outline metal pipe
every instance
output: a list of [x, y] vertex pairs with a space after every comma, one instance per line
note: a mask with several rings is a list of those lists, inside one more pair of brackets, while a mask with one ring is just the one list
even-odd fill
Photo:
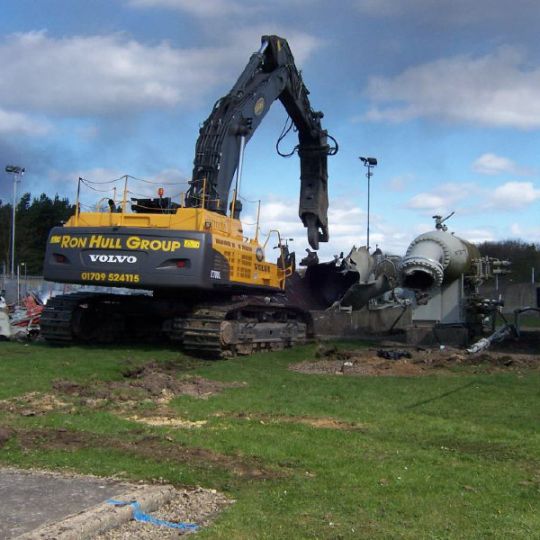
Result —
[[17, 304], [21, 303], [20, 302], [20, 265], [21, 264], [17, 265]]
[[205, 208], [206, 190], [206, 183], [207, 181], [206, 176], [203, 180], [203, 186], [202, 199], [201, 204], [202, 202], [202, 206], [203, 210]]
[[256, 226], [255, 237], [255, 241], [258, 242], [259, 235], [260, 221], [260, 214], [261, 202], [259, 199], [258, 204], [257, 213]]
[[77, 227], [79, 224], [80, 204], [80, 191], [81, 177], [79, 177], [78, 180], [77, 192], [76, 197], [76, 210], [75, 208], [76, 223]]
[[368, 171], [367, 175], [368, 183], [367, 209], [367, 249], [369, 253], [370, 245], [370, 180], [371, 176], [370, 172], [370, 168], [368, 165]]
[[7, 165], [5, 168], [5, 172], [9, 174], [13, 174], [13, 194], [12, 217], [12, 226], [11, 249], [11, 278], [15, 278], [15, 245], [16, 215], [17, 191], [17, 182], [20, 182], [20, 175], [23, 175], [25, 171], [25, 168], [19, 166], [11, 165]]
[[125, 175], [125, 181], [123, 194], [122, 205], [122, 216], [121, 221], [122, 219], [122, 225], [124, 222], [124, 218], [126, 210], [127, 198], [127, 197], [128, 175]]
[[14, 278], [15, 276], [15, 254], [16, 222], [16, 212], [17, 190], [17, 176], [15, 173], [13, 176], [13, 192], [12, 215], [12, 226], [11, 249], [11, 277]]
[[366, 176], [368, 180], [368, 186], [367, 209], [367, 239], [366, 243], [367, 250], [369, 253], [370, 245], [370, 180], [373, 175], [372, 170], [373, 167], [377, 166], [378, 163], [376, 158], [370, 157], [364, 157], [360, 156], [359, 158], [363, 163], [367, 170]]
[[243, 168], [243, 164], [245, 149], [245, 135], [242, 135], [240, 139], [240, 143], [239, 160], [237, 169], [236, 182], [235, 190], [236, 192], [236, 197], [240, 196], [239, 195], [241, 183]]
[[24, 266], [24, 294], [25, 296], [28, 294], [28, 290], [27, 271], [27, 264], [28, 263], [24, 262], [20, 264], [23, 264]]
[[239, 193], [241, 182], [243, 166], [244, 155], [245, 151], [245, 134], [240, 137], [239, 161], [238, 164], [235, 184], [234, 195], [232, 202], [231, 213], [231, 217], [234, 217], [235, 213], [236, 203]]

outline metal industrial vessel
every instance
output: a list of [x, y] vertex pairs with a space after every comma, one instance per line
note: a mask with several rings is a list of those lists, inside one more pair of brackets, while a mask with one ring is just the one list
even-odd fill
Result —
[[500, 300], [484, 298], [479, 292], [479, 288], [482, 283], [498, 274], [507, 273], [510, 262], [482, 256], [475, 245], [449, 232], [444, 222], [454, 213], [444, 218], [435, 215], [435, 230], [420, 235], [411, 242], [399, 266], [399, 281], [403, 287], [416, 291], [417, 303], [412, 316], [413, 322], [465, 328], [468, 336], [479, 334], [489, 326], [493, 328], [497, 311], [501, 304]]

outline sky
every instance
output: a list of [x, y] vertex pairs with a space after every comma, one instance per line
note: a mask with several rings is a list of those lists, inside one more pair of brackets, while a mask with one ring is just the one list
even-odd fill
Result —
[[[457, 235], [474, 242], [509, 238], [540, 243], [540, 46], [538, 40], [540, 6], [533, 0], [283, 0], [0, 0], [0, 200], [11, 202], [13, 178], [3, 172], [6, 164], [22, 165], [26, 170], [18, 192], [75, 198], [78, 176], [100, 183], [127, 174], [154, 182], [129, 181], [130, 194], [155, 194], [162, 185], [166, 194], [178, 198], [190, 176], [198, 130], [218, 98], [228, 93], [264, 34], [277, 34], [287, 39], [309, 90], [312, 108], [324, 112], [323, 126], [339, 142], [339, 154], [329, 158], [330, 242], [320, 246], [322, 260], [366, 243], [367, 179], [359, 155], [378, 158], [371, 180], [370, 243], [394, 254], [403, 254], [416, 235], [433, 227], [432, 215], [456, 213], [447, 223]], [[261, 199], [261, 233], [278, 227], [300, 257], [307, 245], [305, 230], [298, 217], [299, 157], [283, 158], [276, 154], [275, 144], [288, 115], [276, 101], [246, 148], [241, 194], [246, 200], [243, 214], [246, 233], [253, 231], [257, 201]], [[97, 191], [83, 187], [82, 202], [93, 206], [116, 184], [92, 184]], [[284, 151], [296, 145], [294, 132], [281, 143]]]

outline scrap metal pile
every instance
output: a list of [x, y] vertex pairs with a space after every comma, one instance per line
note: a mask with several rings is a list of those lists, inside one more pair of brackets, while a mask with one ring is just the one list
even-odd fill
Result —
[[9, 339], [35, 339], [39, 334], [39, 328], [41, 314], [44, 309], [44, 304], [37, 294], [30, 293], [25, 296], [20, 303], [8, 305], [3, 296], [0, 296], [0, 339], [6, 340]]
[[319, 310], [334, 309], [343, 309], [349, 311], [359, 310], [368, 304], [371, 299], [377, 298], [394, 289], [398, 284], [398, 268], [400, 257], [386, 256], [378, 249], [371, 255], [366, 247], [358, 248], [354, 246], [345, 258], [342, 253], [331, 261], [320, 263], [317, 254], [307, 249], [308, 255], [301, 261], [300, 266], [304, 268], [294, 274], [288, 281], [286, 291], [289, 300], [299, 305], [305, 309]]
[[[454, 335], [461, 333], [463, 342], [468, 344], [472, 338], [493, 334], [491, 338], [483, 338], [481, 349], [487, 347], [491, 342], [517, 335], [514, 325], [496, 333], [497, 320], [501, 318], [507, 323], [502, 314], [503, 301], [499, 298], [488, 298], [481, 294], [480, 287], [484, 282], [498, 275], [508, 273], [509, 262], [481, 255], [476, 246], [450, 232], [444, 222], [453, 214], [444, 218], [435, 215], [435, 230], [421, 234], [412, 241], [403, 257], [384, 255], [379, 248], [372, 255], [366, 247], [353, 248], [347, 256], [336, 256], [332, 261], [320, 263], [316, 254], [310, 251], [300, 264], [304, 267], [289, 280], [287, 291], [289, 300], [310, 310], [337, 310], [356, 311], [362, 308], [412, 306], [412, 326], [425, 328], [424, 337], [434, 333], [434, 329]], [[471, 352], [476, 351], [479, 346], [471, 347]]]

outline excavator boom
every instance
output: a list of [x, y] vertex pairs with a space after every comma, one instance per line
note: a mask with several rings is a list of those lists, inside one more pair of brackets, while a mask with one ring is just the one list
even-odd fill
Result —
[[191, 207], [200, 207], [203, 201], [207, 201], [207, 208], [226, 215], [232, 181], [239, 164], [241, 149], [249, 140], [275, 100], [280, 99], [298, 132], [299, 143], [297, 147], [301, 165], [301, 179], [299, 215], [308, 231], [309, 244], [315, 249], [319, 248], [319, 241], [328, 242], [328, 192], [327, 155], [337, 152], [337, 146], [331, 148], [327, 142], [328, 134], [321, 126], [322, 113], [313, 110], [308, 97], [309, 93], [296, 66], [287, 41], [275, 35], [262, 37], [260, 50], [252, 55], [246, 67], [229, 93], [217, 101], [210, 115], [201, 127], [197, 142], [191, 186], [186, 198], [186, 206]]

